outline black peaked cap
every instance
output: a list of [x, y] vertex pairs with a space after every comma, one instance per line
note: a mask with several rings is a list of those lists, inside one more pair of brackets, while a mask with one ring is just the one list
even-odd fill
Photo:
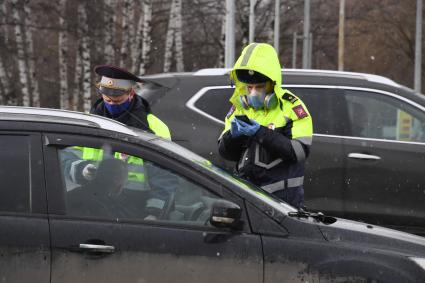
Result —
[[110, 78], [128, 80], [138, 82], [140, 83], [145, 82], [137, 76], [124, 69], [117, 67], [109, 65], [99, 65], [94, 68], [94, 72], [100, 76], [104, 76]]

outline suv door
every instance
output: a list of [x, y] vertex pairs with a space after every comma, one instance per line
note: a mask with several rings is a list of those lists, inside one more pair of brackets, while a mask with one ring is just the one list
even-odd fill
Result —
[[[46, 134], [46, 142], [47, 162], [51, 178], [47, 182], [49, 199], [54, 202], [49, 207], [52, 241], [52, 282], [176, 282], [176, 280], [184, 282], [261, 282], [263, 277], [261, 240], [258, 235], [251, 234], [248, 225], [240, 232], [212, 227], [207, 220], [214, 200], [226, 199], [243, 207], [243, 201], [208, 178], [201, 176], [193, 169], [182, 166], [165, 155], [153, 152], [142, 147], [113, 141], [79, 136]], [[78, 166], [89, 160], [84, 148], [95, 149], [91, 152], [101, 152], [101, 157], [89, 161], [98, 168], [94, 180], [78, 183], [75, 172], [79, 172]], [[160, 204], [164, 200], [162, 212], [156, 216], [151, 214], [150, 205]], [[143, 171], [138, 171], [130, 166], [129, 159], [139, 158]], [[127, 164], [127, 171], [122, 171], [120, 164], [109, 171], [105, 169], [109, 163]], [[139, 184], [129, 177], [138, 172], [139, 180], [145, 180]], [[154, 198], [159, 190], [163, 198]], [[247, 222], [247, 217], [244, 211], [242, 218]], [[118, 181], [123, 177], [124, 182]]]
[[347, 132], [348, 113], [342, 90], [335, 88], [328, 88], [324, 86], [288, 85], [284, 87], [290, 90], [304, 102], [312, 117], [313, 121], [313, 129], [314, 135], [310, 153], [306, 163], [306, 172], [304, 184], [306, 204], [307, 208], [313, 210], [319, 210], [340, 217], [344, 217], [344, 171], [345, 163], [342, 138]]
[[366, 219], [370, 222], [389, 226], [411, 226], [412, 232], [425, 231], [424, 225], [425, 211], [425, 181], [423, 164], [425, 164], [425, 112], [423, 108], [406, 99], [387, 92], [356, 89], [347, 89], [345, 91], [351, 123], [351, 138], [344, 139], [347, 166], [346, 177], [347, 189], [345, 206], [348, 218], [357, 219]]
[[1, 229], [0, 236], [0, 259], [1, 281], [6, 282], [50, 282], [50, 245], [48, 221], [46, 211], [46, 196], [44, 188], [44, 177], [41, 138], [39, 134], [35, 134], [23, 132], [12, 132], [0, 131], [0, 138], [0, 225]]

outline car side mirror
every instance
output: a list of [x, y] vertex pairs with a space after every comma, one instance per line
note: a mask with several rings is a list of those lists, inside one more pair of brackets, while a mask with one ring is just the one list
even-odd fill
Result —
[[213, 203], [211, 215], [210, 219], [210, 223], [214, 226], [220, 228], [230, 228], [236, 230], [241, 230], [243, 225], [243, 221], [241, 219], [242, 210], [238, 205], [232, 202], [226, 200], [217, 200]]

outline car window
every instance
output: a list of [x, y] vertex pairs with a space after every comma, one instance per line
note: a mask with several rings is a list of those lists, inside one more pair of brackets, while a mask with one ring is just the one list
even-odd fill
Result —
[[223, 121], [226, 115], [231, 107], [229, 100], [235, 88], [228, 88], [224, 88], [210, 89], [203, 93], [203, 94], [195, 103], [195, 107], [204, 112], [222, 121]]
[[347, 132], [348, 114], [345, 99], [342, 90], [336, 89], [314, 88], [303, 88], [287, 87], [291, 91], [302, 100], [311, 114], [313, 122], [313, 130], [315, 134], [336, 135], [345, 135]]
[[30, 210], [30, 195], [31, 191], [30, 180], [31, 180], [30, 176], [31, 172], [30, 167], [31, 160], [30, 155], [30, 140], [29, 136], [14, 136], [2, 135], [0, 139], [0, 178], [1, 182], [0, 191], [0, 211], [26, 212]]
[[183, 222], [200, 225], [207, 225], [213, 202], [219, 198], [203, 187], [180, 175], [143, 158], [120, 152], [112, 152], [106, 148], [98, 148], [74, 146], [59, 149], [59, 155], [64, 191], [66, 195], [66, 213], [71, 216], [104, 218], [109, 219], [158, 220], [162, 221]]
[[350, 118], [352, 135], [360, 137], [381, 139], [416, 142], [425, 142], [425, 114], [407, 103], [390, 96], [376, 93], [360, 91], [348, 90], [346, 96]]

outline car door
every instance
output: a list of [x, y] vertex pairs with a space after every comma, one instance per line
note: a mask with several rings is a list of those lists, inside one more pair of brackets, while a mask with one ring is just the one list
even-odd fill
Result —
[[50, 247], [49, 230], [46, 209], [46, 195], [44, 185], [43, 159], [40, 135], [27, 132], [12, 132], [0, 131], [0, 223], [0, 259], [1, 281], [6, 282], [50, 282]]
[[344, 140], [347, 163], [346, 179], [347, 187], [345, 208], [347, 213], [347, 217], [355, 219], [366, 219], [370, 222], [383, 225], [400, 226], [423, 227], [425, 214], [425, 179], [424, 175], [425, 153], [425, 111], [422, 107], [399, 96], [387, 92], [361, 89], [346, 89], [346, 98], [350, 115], [351, 135]]
[[348, 120], [348, 116], [343, 94], [343, 91], [337, 88], [330, 88], [326, 86], [287, 85], [284, 87], [290, 90], [304, 102], [312, 117], [314, 134], [310, 154], [307, 160], [304, 185], [306, 205], [308, 209], [315, 210], [319, 210], [336, 216], [343, 217], [344, 193], [344, 171], [345, 163], [342, 138], [346, 132], [346, 123]]
[[[164, 155], [137, 146], [115, 142], [110, 140], [67, 135], [47, 134], [45, 147], [50, 175], [47, 183], [49, 200], [53, 201], [49, 207], [51, 233], [52, 237], [52, 282], [177, 282], [262, 282], [262, 256], [261, 241], [258, 235], [251, 234], [248, 224], [239, 232], [212, 227], [207, 220], [214, 200], [225, 199], [244, 207], [242, 200], [224, 189], [220, 185]], [[100, 197], [107, 187], [109, 192], [118, 191], [112, 188], [120, 175], [118, 168], [104, 172], [107, 163], [126, 162], [133, 158], [141, 158], [144, 171], [140, 171], [139, 180], [148, 180], [142, 185], [130, 186], [130, 168], [125, 175], [129, 178], [122, 182], [119, 196], [104, 202]], [[84, 184], [77, 184], [75, 172], [79, 172], [77, 167], [87, 161], [79, 152], [83, 147], [102, 150], [102, 159], [91, 160], [97, 167], [96, 178]], [[151, 214], [149, 204], [161, 204], [163, 200], [162, 213], [155, 215]], [[87, 190], [94, 190], [95, 194], [83, 194]], [[245, 211], [242, 217], [247, 224]], [[100, 188], [97, 184], [103, 184]]]

